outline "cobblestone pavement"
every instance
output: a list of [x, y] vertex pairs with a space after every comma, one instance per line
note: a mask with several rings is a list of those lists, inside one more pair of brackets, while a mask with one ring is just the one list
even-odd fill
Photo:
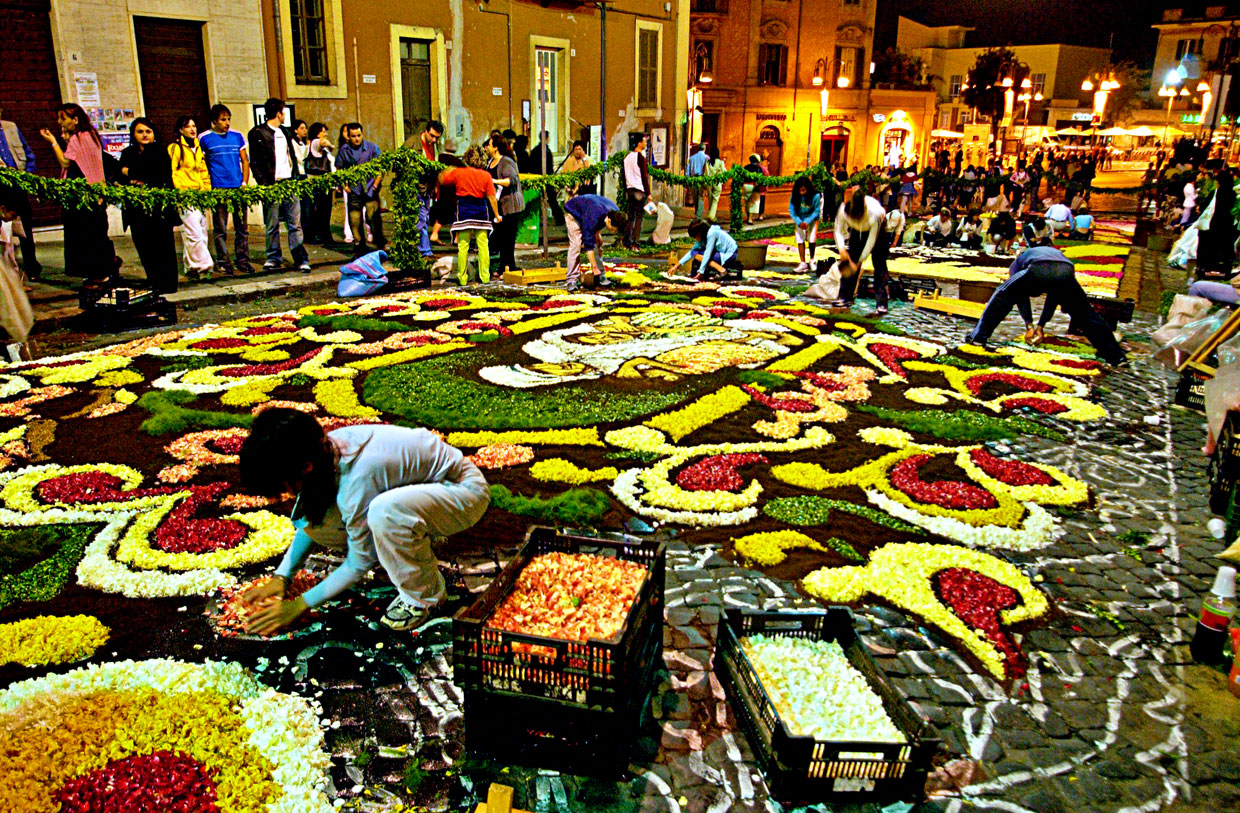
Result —
[[[939, 731], [943, 744], [935, 795], [921, 810], [1063, 811], [1235, 810], [1240, 803], [1240, 760], [1235, 751], [1240, 722], [1222, 671], [1193, 665], [1186, 651], [1197, 603], [1213, 577], [1215, 544], [1205, 530], [1207, 486], [1200, 414], [1170, 409], [1170, 375], [1137, 353], [1130, 367], [1107, 375], [1096, 391], [1111, 417], [1084, 428], [1058, 425], [1076, 439], [1067, 446], [1035, 438], [996, 444], [995, 449], [1062, 467], [1092, 485], [1094, 507], [1061, 514], [1067, 532], [1059, 544], [1032, 554], [1011, 554], [1053, 598], [1059, 613], [1049, 626], [1024, 636], [1030, 672], [1010, 693], [969, 666], [954, 650], [899, 612], [877, 607], [857, 612], [857, 627], [884, 672]], [[582, 805], [578, 780], [548, 771], [511, 770], [503, 775], [533, 810], [633, 810], [684, 813], [787, 809], [769, 798], [765, 781], [712, 668], [715, 634], [721, 614], [731, 607], [769, 609], [813, 606], [794, 586], [742, 568], [720, 556], [715, 546], [692, 546], [674, 539], [669, 543], [664, 644], [665, 671], [652, 697], [651, 716], [628, 780], [610, 788], [596, 805]], [[446, 660], [440, 653], [409, 675], [403, 702], [415, 707], [416, 736], [435, 742], [433, 758], [450, 762], [463, 708]], [[915, 335], [956, 345], [963, 338], [965, 323], [899, 306], [890, 320]], [[490, 561], [455, 562], [468, 589], [482, 590], [505, 557]], [[1130, 332], [1150, 331], [1155, 317], [1139, 314]], [[465, 770], [462, 781], [485, 788], [486, 777]], [[858, 808], [817, 805], [807, 811]]]
[[[1009, 557], [1032, 574], [1055, 601], [1059, 613], [1049, 626], [1023, 637], [1031, 666], [1025, 682], [1009, 692], [965, 663], [952, 648], [899, 612], [878, 608], [858, 611], [857, 626], [882, 669], [939, 731], [944, 747], [934, 796], [924, 810], [1073, 811], [1240, 810], [1240, 717], [1221, 670], [1193, 665], [1186, 651], [1200, 597], [1209, 588], [1217, 545], [1204, 528], [1208, 515], [1202, 415], [1170, 408], [1172, 376], [1136, 348], [1130, 367], [1106, 374], [1095, 392], [1111, 417], [1083, 427], [1060, 425], [1076, 442], [1062, 445], [1034, 437], [995, 445], [995, 449], [1059, 466], [1092, 485], [1094, 506], [1060, 513], [1067, 533], [1054, 547]], [[785, 809], [774, 801], [712, 669], [715, 633], [721, 613], [732, 606], [768, 609], [813, 605], [794, 586], [736, 566], [711, 546], [695, 547], [673, 538], [669, 545], [664, 661], [641, 745], [625, 782], [584, 781], [552, 772], [480, 766], [462, 761], [463, 697], [452, 681], [445, 636], [430, 634], [405, 663], [363, 663], [368, 679], [336, 680], [324, 703], [349, 736], [335, 736], [335, 784], [353, 809], [390, 809], [398, 799], [383, 788], [402, 782], [401, 769], [392, 758], [356, 765], [358, 743], [411, 743], [429, 777], [417, 798], [434, 809], [451, 809], [498, 777], [519, 787], [519, 800], [530, 811], [634, 810], [688, 813]], [[300, 681], [329, 678], [365, 644], [341, 638], [294, 654]], [[953, 345], [962, 342], [967, 323], [898, 305], [888, 319], [914, 335]], [[482, 590], [513, 551], [499, 551], [493, 558], [446, 563], [470, 591]], [[1133, 252], [1145, 281], [1140, 308], [1152, 297], [1145, 289], [1182, 289], [1181, 272], [1163, 268], [1154, 254]], [[382, 719], [357, 719], [350, 696], [380, 691], [391, 714]], [[1138, 338], [1158, 324], [1154, 315], [1139, 312], [1125, 334]], [[307, 304], [267, 302], [264, 310]]]

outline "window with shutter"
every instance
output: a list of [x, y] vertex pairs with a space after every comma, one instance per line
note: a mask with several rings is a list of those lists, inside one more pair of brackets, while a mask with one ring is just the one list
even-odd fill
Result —
[[653, 108], [658, 106], [659, 52], [658, 44], [659, 30], [642, 28], [638, 32], [639, 37], [637, 105], [640, 108]]
[[290, 23], [293, 45], [293, 62], [296, 82], [300, 84], [330, 84], [328, 65], [326, 28], [324, 0], [290, 0]]

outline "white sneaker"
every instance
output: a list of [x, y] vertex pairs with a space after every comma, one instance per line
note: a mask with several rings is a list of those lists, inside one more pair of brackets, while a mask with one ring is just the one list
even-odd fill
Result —
[[398, 595], [389, 605], [380, 622], [392, 629], [399, 631], [414, 629], [423, 625], [431, 619], [431, 613], [428, 609], [409, 605]]
[[798, 273], [808, 273], [810, 267], [808, 263], [804, 262], [801, 262], [796, 266], [795, 271]]

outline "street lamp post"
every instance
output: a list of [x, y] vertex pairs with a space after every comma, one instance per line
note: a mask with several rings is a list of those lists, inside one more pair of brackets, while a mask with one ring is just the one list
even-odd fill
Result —
[[1113, 74], [1109, 73], [1104, 77], [1095, 74], [1096, 83], [1088, 75], [1080, 87], [1084, 91], [1094, 93], [1093, 115], [1091, 121], [1093, 132], [1093, 143], [1096, 148], [1097, 132], [1098, 125], [1102, 123], [1102, 118], [1109, 93], [1120, 87], [1119, 82], [1115, 80]]
[[1022, 121], [1020, 154], [1023, 156], [1025, 151], [1025, 141], [1030, 102], [1034, 100], [1041, 101], [1044, 95], [1039, 91], [1035, 93], [1031, 93], [1032, 87], [1032, 82], [1027, 78], [1020, 83], [1023, 91], [1016, 99], [1024, 102], [1024, 113]]
[[1167, 98], [1167, 107], [1162, 144], [1166, 150], [1172, 106], [1178, 96], [1189, 96], [1189, 91], [1185, 88], [1176, 89], [1182, 80], [1178, 71], [1173, 69], [1166, 74], [1163, 85], [1158, 92], [1159, 97]]

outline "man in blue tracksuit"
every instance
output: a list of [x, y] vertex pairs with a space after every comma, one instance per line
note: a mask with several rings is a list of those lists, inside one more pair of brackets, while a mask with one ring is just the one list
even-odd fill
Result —
[[[1025, 323], [1027, 340], [1041, 341], [1045, 327], [1059, 307], [1079, 324], [1101, 358], [1109, 364], [1116, 365], [1126, 362], [1126, 355], [1115, 339], [1109, 327], [1094, 309], [1076, 278], [1073, 264], [1062, 252], [1051, 246], [1037, 246], [1020, 254], [1009, 267], [1009, 279], [996, 289], [977, 324], [969, 334], [968, 341], [983, 345], [1014, 306], [1018, 309]], [[1037, 327], [1033, 325], [1030, 297], [1043, 295], [1047, 297]]]

